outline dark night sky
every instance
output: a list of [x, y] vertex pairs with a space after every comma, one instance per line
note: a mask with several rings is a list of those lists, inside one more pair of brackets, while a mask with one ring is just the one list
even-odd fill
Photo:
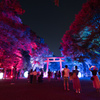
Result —
[[48, 46], [53, 53], [54, 51], [54, 55], [58, 56], [62, 56], [60, 54], [59, 48], [60, 46], [60, 42], [62, 42], [61, 38], [62, 38], [66, 31], [67, 29], [68, 31], [69, 27], [74, 20], [75, 18], [75, 14], [79, 14], [78, 13], [81, 9], [82, 8], [82, 4], [86, 2], [88, 0], [59, 0], [59, 7], [55, 6], [54, 2], [53, 1], [55, 0], [19, 0], [22, 8], [26, 11], [23, 15], [20, 16], [20, 19], [21, 17], [23, 23], [27, 25], [39, 36], [43, 38], [44, 38], [45, 44], [46, 42]]

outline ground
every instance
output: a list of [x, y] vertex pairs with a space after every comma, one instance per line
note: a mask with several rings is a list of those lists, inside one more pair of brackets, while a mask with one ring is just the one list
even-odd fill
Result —
[[28, 83], [27, 79], [22, 79], [16, 80], [15, 84], [11, 84], [11, 80], [9, 79], [4, 80], [0, 80], [0, 100], [100, 100], [100, 91], [98, 94], [96, 91], [92, 86], [92, 82], [89, 77], [88, 79], [86, 78], [82, 78], [81, 80], [80, 78], [81, 86], [81, 92], [80, 94], [76, 94], [74, 90], [73, 89], [72, 85], [72, 81], [69, 82], [70, 86], [70, 91], [65, 91], [63, 88], [63, 79], [59, 80], [56, 80], [52, 79], [49, 83], [47, 79], [44, 79], [42, 83], [40, 83], [32, 84]]

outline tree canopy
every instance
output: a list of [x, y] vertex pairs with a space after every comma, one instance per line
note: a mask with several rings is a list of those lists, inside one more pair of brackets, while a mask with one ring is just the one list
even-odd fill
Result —
[[17, 67], [20, 68], [22, 68], [25, 60], [28, 61], [29, 58], [30, 60], [30, 57], [35, 57], [33, 58], [39, 57], [41, 56], [42, 58], [51, 53], [47, 45], [48, 44], [45, 44], [43, 39], [37, 36], [36, 33], [31, 30], [29, 26], [23, 24], [20, 18], [19, 19], [19, 15], [21, 15], [26, 11], [22, 9], [18, 1], [16, 0], [2, 0], [2, 2], [0, 4], [0, 36], [0, 67], [7, 68], [11, 68], [15, 63], [19, 62]]
[[75, 16], [75, 20], [74, 21], [69, 28], [69, 30], [67, 30], [62, 39], [62, 44], [61, 42], [62, 50], [62, 54], [67, 57], [70, 56], [73, 60], [82, 61], [86, 60], [87, 59], [85, 58], [90, 59], [93, 61], [98, 61], [100, 56], [100, 0], [89, 0], [84, 4], [83, 5], [81, 11]]

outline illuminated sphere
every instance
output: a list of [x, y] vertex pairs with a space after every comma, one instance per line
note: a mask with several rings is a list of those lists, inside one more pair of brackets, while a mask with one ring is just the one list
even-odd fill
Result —
[[81, 73], [79, 71], [78, 76], [80, 79], [81, 77]]
[[1, 71], [0, 73], [0, 79], [4, 78], [3, 77], [3, 73]]
[[24, 77], [27, 78], [28, 78], [28, 71], [24, 72]]

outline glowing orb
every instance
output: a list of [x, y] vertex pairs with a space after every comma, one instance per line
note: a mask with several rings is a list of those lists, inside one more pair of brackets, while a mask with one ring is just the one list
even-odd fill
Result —
[[45, 71], [43, 76], [44, 78], [48, 77], [47, 71], [46, 73]]
[[24, 72], [24, 77], [27, 78], [28, 76], [28, 71]]
[[13, 78], [13, 76], [10, 76], [10, 78]]
[[81, 77], [81, 73], [79, 71], [78, 76], [80, 79]]
[[3, 73], [1, 71], [0, 73], [0, 79], [4, 78], [3, 77]]

